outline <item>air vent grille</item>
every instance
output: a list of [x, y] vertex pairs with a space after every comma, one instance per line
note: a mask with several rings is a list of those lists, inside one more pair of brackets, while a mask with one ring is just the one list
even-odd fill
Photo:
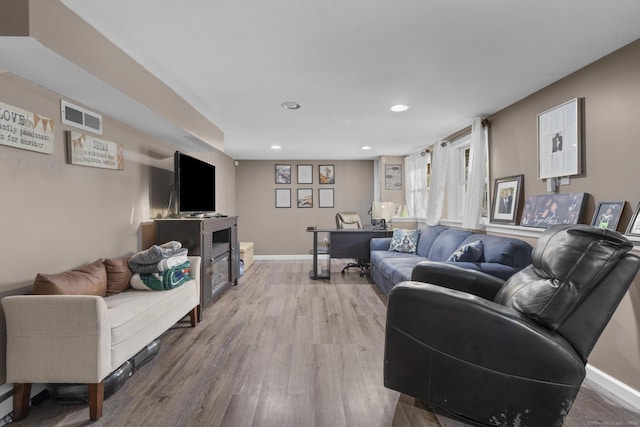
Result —
[[101, 115], [83, 108], [70, 103], [64, 100], [61, 100], [61, 119], [62, 123], [94, 133], [102, 135], [102, 117]]

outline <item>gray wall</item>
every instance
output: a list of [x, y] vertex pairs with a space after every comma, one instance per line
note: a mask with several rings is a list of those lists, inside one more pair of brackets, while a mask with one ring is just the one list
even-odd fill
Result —
[[[586, 192], [592, 195], [588, 203], [584, 222], [590, 223], [597, 202], [623, 200], [628, 201], [618, 230], [623, 231], [640, 199], [638, 163], [640, 158], [640, 146], [637, 127], [640, 116], [640, 44], [639, 40], [493, 115], [490, 135], [491, 179], [518, 174], [525, 174], [524, 187], [526, 195], [545, 194], [546, 184], [537, 178], [536, 159], [536, 115], [576, 97], [584, 98], [584, 156], [586, 169], [581, 177], [572, 177], [570, 185], [560, 187], [561, 193]], [[589, 361], [598, 368], [640, 391], [640, 278], [636, 279], [592, 353]]]
[[[314, 226], [335, 228], [335, 213], [342, 211], [357, 211], [365, 224], [370, 222], [369, 210], [373, 199], [373, 161], [292, 161], [240, 161], [236, 168], [238, 224], [240, 240], [254, 242], [254, 254], [259, 255], [308, 255], [312, 244], [312, 234], [305, 231], [307, 226]], [[292, 185], [275, 184], [274, 172], [275, 164], [292, 164]], [[318, 185], [318, 168], [319, 164], [335, 164], [335, 185]], [[313, 188], [314, 208], [298, 208], [296, 202], [297, 188]], [[290, 188], [292, 196], [292, 208], [275, 208], [275, 188]], [[313, 184], [297, 184], [296, 164], [313, 164]], [[318, 188], [334, 188], [335, 208], [318, 208]]]
[[[143, 245], [142, 225], [151, 219], [165, 214], [173, 167], [172, 155], [177, 148], [104, 116], [104, 139], [122, 144], [125, 150], [125, 171], [115, 171], [71, 165], [67, 164], [63, 130], [68, 129], [60, 123], [60, 96], [10, 73], [0, 73], [0, 101], [56, 120], [54, 155], [47, 155], [0, 145], [0, 234], [2, 238], [2, 255], [4, 269], [0, 283], [0, 291], [32, 282], [37, 272], [59, 272], [102, 257], [117, 257], [141, 249]], [[233, 161], [222, 153], [189, 153], [216, 165], [218, 211], [235, 215], [235, 174]]]

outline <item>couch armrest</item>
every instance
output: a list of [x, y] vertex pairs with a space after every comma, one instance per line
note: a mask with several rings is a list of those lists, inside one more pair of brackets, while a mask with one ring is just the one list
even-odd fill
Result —
[[7, 382], [20, 383], [99, 383], [113, 370], [111, 363], [111, 351], [110, 322], [105, 301], [100, 296], [68, 295], [27, 295], [5, 297], [2, 301], [6, 319], [7, 337], [6, 367], [7, 371]]
[[392, 238], [372, 238], [370, 242], [370, 251], [388, 251], [391, 243]]
[[495, 296], [504, 283], [504, 280], [482, 272], [461, 267], [451, 263], [428, 261], [424, 261], [417, 264], [412, 271], [412, 280], [436, 285], [447, 288], [464, 292], [481, 297], [488, 300], [493, 300]]

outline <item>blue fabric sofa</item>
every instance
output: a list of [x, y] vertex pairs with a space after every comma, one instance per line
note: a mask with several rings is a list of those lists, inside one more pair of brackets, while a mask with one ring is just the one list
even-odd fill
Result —
[[409, 253], [389, 251], [392, 238], [372, 238], [370, 249], [371, 274], [373, 281], [386, 296], [395, 285], [403, 281], [411, 280], [413, 267], [423, 261], [447, 262], [450, 256], [461, 247], [479, 240], [483, 243], [483, 254], [479, 262], [452, 262], [455, 266], [476, 270], [505, 280], [531, 263], [531, 255], [532, 247], [526, 242], [513, 238], [474, 233], [466, 230], [441, 226], [427, 226], [420, 230], [417, 246], [416, 253]]

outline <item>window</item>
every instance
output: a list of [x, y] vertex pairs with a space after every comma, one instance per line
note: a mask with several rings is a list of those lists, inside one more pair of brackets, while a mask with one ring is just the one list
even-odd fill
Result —
[[470, 133], [451, 142], [449, 146], [449, 157], [447, 195], [447, 218], [450, 220], [462, 220], [465, 196], [469, 171], [470, 147]]

